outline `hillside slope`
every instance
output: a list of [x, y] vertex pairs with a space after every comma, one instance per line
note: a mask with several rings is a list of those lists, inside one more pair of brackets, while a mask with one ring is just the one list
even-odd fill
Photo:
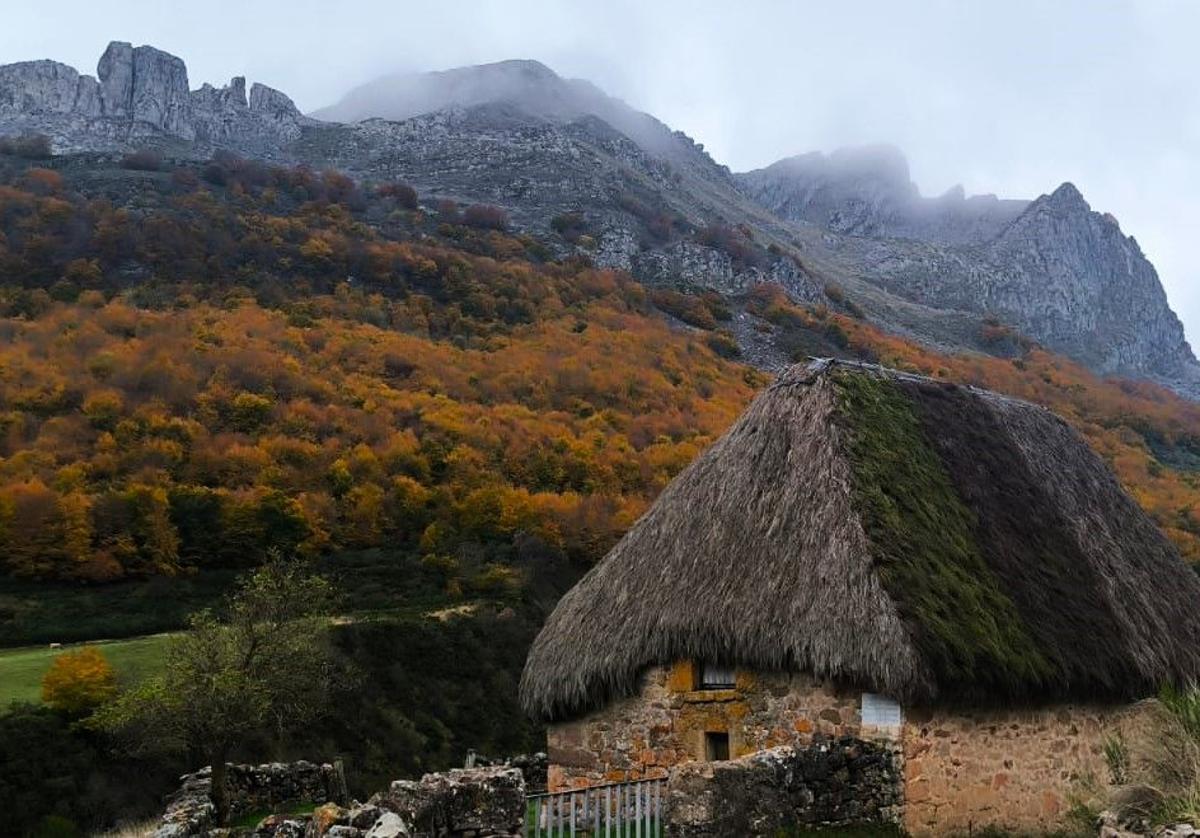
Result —
[[648, 290], [622, 274], [554, 260], [537, 240], [505, 233], [503, 214], [429, 212], [402, 183], [364, 187], [340, 176], [235, 161], [146, 172], [91, 158], [59, 158], [57, 171], [7, 159], [0, 168], [0, 335], [0, 554], [5, 572], [26, 577], [95, 581], [246, 565], [274, 546], [316, 555], [382, 546], [409, 551], [443, 574], [446, 589], [463, 595], [533, 582], [537, 569], [513, 570], [535, 545], [586, 566], [607, 549], [665, 484], [736, 416], [768, 376], [738, 362], [734, 333], [756, 336], [794, 359], [819, 353], [858, 357], [1009, 392], [1052, 407], [1078, 426], [1189, 558], [1200, 554], [1200, 485], [1192, 475], [1200, 450], [1200, 407], [1152, 385], [1103, 380], [997, 326], [980, 338], [1007, 346], [1008, 357], [939, 354], [858, 319], [850, 303], [800, 308], [774, 283], [727, 295]]

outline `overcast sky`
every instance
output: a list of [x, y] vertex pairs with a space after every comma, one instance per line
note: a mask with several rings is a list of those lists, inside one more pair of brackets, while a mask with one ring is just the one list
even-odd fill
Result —
[[1189, 0], [951, 0], [852, 2], [705, 2], [701, 0], [609, 0], [581, 2], [526, 0], [410, 2], [403, 0], [220, 0], [187, 3], [144, 0], [60, 0], [46, 4], [3, 0], [5, 25], [0, 33], [0, 62], [53, 57], [90, 73], [109, 39], [152, 44], [186, 59], [192, 86], [240, 75], [280, 88], [307, 111], [330, 103], [355, 84], [392, 71], [437, 69], [509, 58], [537, 58], [564, 75], [585, 78], [701, 141], [718, 161], [744, 171], [796, 153], [878, 142], [891, 142], [906, 151], [915, 181], [929, 195], [961, 182], [968, 191], [1030, 198], [1073, 180], [1096, 210], [1112, 212], [1154, 262], [1194, 344], [1200, 343], [1200, 25], [1200, 3]]

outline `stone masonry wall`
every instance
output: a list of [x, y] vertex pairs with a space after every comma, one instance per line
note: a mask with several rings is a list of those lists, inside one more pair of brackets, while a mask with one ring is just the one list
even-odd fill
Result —
[[731, 761], [683, 764], [672, 769], [668, 780], [665, 812], [666, 834], [670, 838], [724, 838], [728, 836], [774, 836], [797, 827], [884, 825], [899, 822], [902, 809], [902, 773], [898, 748], [889, 742], [872, 743], [849, 737], [829, 740], [818, 733], [806, 747], [781, 746]]
[[1103, 785], [1109, 781], [1103, 748], [1106, 739], [1140, 712], [1138, 708], [1093, 707], [1077, 705], [1061, 705], [1049, 708], [954, 712], [910, 710], [906, 715], [903, 740], [905, 780], [905, 827], [914, 835], [968, 834], [988, 825], [1022, 833], [1044, 833], [1062, 827], [1074, 797], [1082, 794], [1085, 781], [1093, 780]]
[[670, 667], [653, 667], [644, 674], [640, 691], [577, 720], [551, 725], [548, 733], [549, 785], [552, 791], [604, 782], [666, 776], [672, 766], [705, 758], [705, 732], [728, 733], [731, 759], [781, 745], [805, 745], [818, 733], [827, 737], [856, 736], [873, 739], [871, 731], [862, 731], [860, 720], [860, 693], [838, 690], [809, 676], [780, 673], [754, 673], [738, 670], [735, 689], [697, 690], [692, 663], [682, 662]]

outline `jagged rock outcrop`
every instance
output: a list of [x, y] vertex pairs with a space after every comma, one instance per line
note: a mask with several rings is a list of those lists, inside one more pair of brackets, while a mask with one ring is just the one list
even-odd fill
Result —
[[185, 143], [195, 154], [206, 154], [219, 147], [262, 156], [277, 156], [282, 147], [298, 138], [305, 120], [288, 97], [276, 90], [255, 83], [247, 100], [244, 79], [239, 77], [220, 90], [206, 84], [197, 91], [190, 91], [186, 64], [177, 57], [152, 47], [113, 41], [98, 62], [97, 78], [78, 73], [74, 68], [54, 61], [34, 61], [0, 66], [0, 134], [37, 132], [49, 135], [58, 151], [101, 150], [128, 150], [155, 143]]

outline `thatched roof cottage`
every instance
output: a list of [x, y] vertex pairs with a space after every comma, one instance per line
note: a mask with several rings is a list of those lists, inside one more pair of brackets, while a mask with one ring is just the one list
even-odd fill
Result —
[[761, 394], [729, 431], [674, 480], [619, 544], [561, 600], [530, 651], [521, 687], [526, 710], [548, 721], [553, 784], [560, 786], [660, 775], [680, 761], [728, 758], [783, 743], [802, 743], [818, 733], [890, 738], [904, 754], [905, 825], [913, 832], [942, 832], [994, 823], [1021, 830], [1051, 828], [1064, 816], [1073, 785], [1089, 773], [1102, 776], [1105, 733], [1123, 707], [1168, 683], [1193, 683], [1200, 672], [1200, 580], [1075, 431], [1046, 409], [996, 394], [860, 364], [822, 361], [789, 369]]

